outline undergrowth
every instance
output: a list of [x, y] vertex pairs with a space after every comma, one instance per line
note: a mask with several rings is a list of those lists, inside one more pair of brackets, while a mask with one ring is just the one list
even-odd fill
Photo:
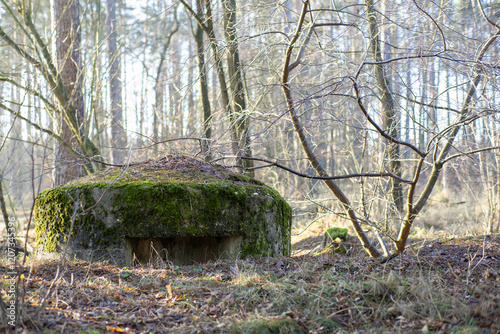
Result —
[[[433, 256], [436, 245], [420, 243], [418, 248], [384, 265], [360, 255], [349, 256], [334, 254], [280, 258], [259, 258], [233, 262], [219, 262], [186, 266], [177, 266], [166, 264], [139, 268], [120, 268], [103, 263], [65, 262], [32, 260], [24, 269], [20, 288], [25, 294], [21, 301], [21, 326], [27, 333], [105, 333], [112, 332], [135, 333], [341, 333], [362, 332], [378, 333], [401, 332], [495, 333], [499, 328], [500, 311], [498, 265], [484, 257], [475, 259], [474, 270], [457, 255], [462, 251], [474, 252], [469, 240], [457, 251], [454, 245], [437, 249], [439, 256]], [[497, 237], [486, 253], [499, 250]], [[60, 276], [54, 278], [59, 266]]]

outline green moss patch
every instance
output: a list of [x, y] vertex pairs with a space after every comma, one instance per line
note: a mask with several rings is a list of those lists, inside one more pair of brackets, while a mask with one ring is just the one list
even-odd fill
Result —
[[337, 238], [344, 241], [347, 241], [348, 237], [348, 230], [345, 228], [333, 227], [335, 228], [329, 228], [325, 233], [325, 237], [331, 240], [332, 242], [336, 240]]
[[321, 254], [330, 253], [347, 254], [348, 251], [347, 248], [343, 242], [348, 240], [348, 231], [346, 228], [334, 227], [325, 231], [324, 238], [323, 246], [324, 248], [314, 254]]

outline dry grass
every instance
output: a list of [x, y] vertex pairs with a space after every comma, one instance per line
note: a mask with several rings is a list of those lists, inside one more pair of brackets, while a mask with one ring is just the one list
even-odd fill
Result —
[[[21, 288], [23, 292], [20, 329], [28, 333], [107, 333], [111, 332], [146, 333], [376, 333], [448, 332], [453, 333], [497, 333], [500, 329], [500, 237], [496, 237], [446, 240], [414, 240], [407, 253], [383, 265], [353, 249], [351, 257], [335, 254], [252, 259], [234, 262], [222, 262], [179, 267], [162, 263], [158, 268], [120, 268], [103, 263], [67, 262], [61, 267], [57, 261], [30, 260], [24, 270]], [[308, 239], [322, 237], [312, 235], [295, 243], [296, 251], [299, 244], [308, 245]], [[60, 276], [54, 279], [59, 266]]]

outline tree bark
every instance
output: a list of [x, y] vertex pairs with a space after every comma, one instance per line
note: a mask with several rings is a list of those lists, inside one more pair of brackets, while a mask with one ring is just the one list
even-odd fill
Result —
[[[373, 0], [366, 0], [367, 13], [369, 22], [370, 36], [370, 47], [374, 60], [379, 64], [375, 64], [375, 74], [381, 95], [380, 99], [382, 103], [383, 117], [383, 124], [385, 132], [394, 139], [399, 139], [400, 133], [399, 129], [400, 125], [399, 113], [396, 109], [394, 99], [390, 87], [386, 72], [381, 62], [383, 61], [379, 37], [379, 32], [377, 20], [373, 3]], [[401, 177], [401, 166], [399, 144], [387, 141], [386, 143], [387, 151], [387, 155], [389, 162], [389, 169], [391, 173]], [[395, 178], [391, 178], [391, 192], [393, 200], [399, 212], [403, 212], [403, 202], [402, 183]]]
[[112, 158], [113, 163], [118, 164], [124, 163], [126, 159], [126, 153], [124, 150], [127, 145], [127, 139], [123, 124], [122, 92], [121, 85], [121, 79], [120, 56], [117, 50], [116, 15], [116, 0], [107, 0], [107, 13], [106, 24], [109, 66], [109, 83], [111, 106], [110, 104], [112, 117], [111, 122], [111, 136]]
[[[179, 27], [179, 23], [177, 19], [177, 15], [174, 11], [175, 26], [169, 33], [166, 39], [161, 52], [160, 57], [160, 61], [156, 70], [155, 85], [154, 89], [155, 93], [155, 99], [153, 119], [153, 140], [155, 144], [160, 141], [159, 132], [159, 128], [161, 124], [165, 124], [165, 131], [163, 131], [163, 136], [166, 137], [166, 129], [168, 126], [167, 124], [168, 120], [167, 120], [164, 112], [163, 105], [165, 86], [165, 76], [166, 78], [164, 65], [166, 60], [167, 52], [171, 42], [173, 35], [178, 31]], [[158, 153], [158, 145], [154, 145], [153, 150], [155, 157]], [[162, 119], [160, 122], [160, 117]]]
[[[246, 114], [247, 106], [242, 71], [239, 54], [237, 33], [235, 25], [236, 23], [236, 5], [235, 0], [223, 0], [222, 4], [224, 15], [224, 30], [228, 53], [227, 57], [228, 61], [228, 72], [232, 98], [232, 108], [234, 115], [233, 131], [235, 131], [238, 142], [238, 151], [234, 153], [239, 157], [251, 157], [251, 153], [249, 132], [249, 119]], [[248, 167], [253, 167], [253, 160], [247, 159], [238, 159], [236, 163]], [[253, 169], [246, 172], [253, 175]]]
[[[203, 114], [203, 132], [202, 153], [204, 154], [207, 161], [211, 161], [210, 146], [210, 140], [212, 136], [211, 117], [211, 107], [209, 97], [207, 75], [207, 69], [205, 59], [203, 42], [204, 42], [202, 26], [197, 25], [194, 35], [196, 47], [196, 53], [198, 61], [198, 67], [200, 86]], [[196, 0], [197, 10], [197, 14], [199, 17], [203, 17], [203, 0]]]
[[[51, 14], [52, 28], [54, 32], [53, 43], [53, 59], [59, 75], [69, 98], [66, 104], [59, 104], [60, 110], [58, 115], [56, 131], [66, 143], [75, 148], [79, 146], [75, 134], [80, 135], [85, 134], [84, 123], [84, 102], [82, 92], [82, 85], [80, 49], [80, 31], [79, 8], [78, 0], [51, 0]], [[66, 146], [56, 141], [55, 145], [54, 178], [54, 185], [58, 186], [84, 175], [84, 167], [75, 160], [75, 156]]]
[[6, 234], [9, 229], [9, 218], [4, 197], [3, 190], [3, 171], [0, 170], [0, 207], [2, 214], [3, 219], [5, 223], [5, 228]]

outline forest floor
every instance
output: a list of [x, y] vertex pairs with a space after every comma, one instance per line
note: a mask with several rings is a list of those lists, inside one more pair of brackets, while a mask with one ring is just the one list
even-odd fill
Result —
[[[21, 320], [17, 332], [24, 333], [298, 333], [500, 333], [500, 235], [448, 239], [410, 240], [406, 253], [384, 264], [366, 256], [353, 237], [346, 242], [350, 248], [348, 255], [326, 253], [321, 255], [313, 255], [312, 249], [321, 242], [322, 236], [310, 236], [294, 242], [294, 256], [277, 258], [260, 258], [186, 266], [177, 266], [121, 268], [103, 263], [71, 262], [29, 260], [22, 275], [19, 295]], [[6, 277], [6, 262], [1, 260], [0, 275]], [[2, 281], [3, 293], [8, 286]]]

